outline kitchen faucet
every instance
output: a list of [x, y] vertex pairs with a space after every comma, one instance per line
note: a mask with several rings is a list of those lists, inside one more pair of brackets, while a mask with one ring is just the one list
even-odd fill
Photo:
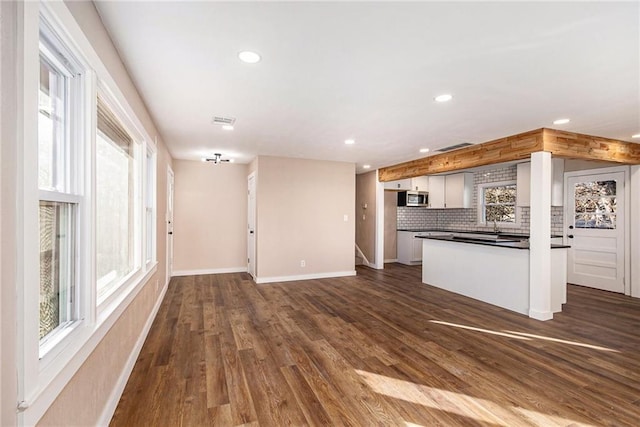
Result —
[[494, 218], [493, 225], [493, 229], [494, 233], [499, 233], [500, 231], [500, 230], [497, 224], [497, 222]]

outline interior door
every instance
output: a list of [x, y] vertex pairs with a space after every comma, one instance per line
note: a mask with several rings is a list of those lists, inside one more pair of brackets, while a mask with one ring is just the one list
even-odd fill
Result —
[[255, 223], [256, 217], [256, 198], [255, 189], [256, 185], [255, 176], [255, 172], [248, 176], [248, 224], [247, 245], [248, 255], [247, 266], [249, 274], [255, 279], [256, 275], [255, 249], [256, 237]]
[[173, 267], [172, 268], [173, 258], [173, 223], [174, 195], [174, 174], [170, 167], [167, 170], [167, 205], [166, 218], [167, 222], [166, 261], [166, 282], [168, 283], [172, 275]]
[[568, 282], [609, 291], [624, 293], [624, 247], [625, 201], [624, 194], [625, 176], [623, 171], [567, 177], [567, 243], [572, 246], [568, 251]]

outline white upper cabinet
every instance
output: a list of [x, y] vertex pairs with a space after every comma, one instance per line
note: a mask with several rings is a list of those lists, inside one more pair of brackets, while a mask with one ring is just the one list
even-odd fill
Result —
[[470, 208], [472, 203], [474, 175], [473, 173], [456, 173], [458, 174], [446, 175], [445, 178], [445, 208]]
[[389, 190], [408, 191], [428, 191], [428, 176], [422, 176], [420, 177], [412, 178], [386, 182], [384, 184], [384, 188]]
[[516, 198], [516, 205], [519, 207], [530, 206], [530, 162], [524, 163], [517, 163]]
[[437, 209], [448, 208], [471, 208], [473, 189], [473, 173], [457, 173], [457, 174], [433, 176], [429, 176], [428, 184], [429, 192], [429, 208]]
[[411, 179], [401, 179], [403, 180], [389, 181], [384, 183], [384, 188], [390, 190], [407, 191], [411, 190]]
[[429, 177], [427, 176], [421, 176], [419, 177], [413, 178], [411, 179], [412, 183], [411, 183], [413, 192], [414, 191], [418, 191], [425, 192], [429, 191]]
[[[556, 158], [552, 158], [552, 170], [551, 193], [551, 206], [563, 206], [564, 202], [564, 159]], [[526, 207], [530, 206], [530, 186], [531, 164], [527, 162], [517, 164], [517, 199], [516, 204], [520, 207], [524, 206]]]
[[552, 173], [551, 206], [564, 206], [564, 159], [558, 158], [552, 158]]
[[428, 208], [440, 209], [445, 207], [445, 176], [428, 176], [429, 197], [428, 201], [429, 203]]

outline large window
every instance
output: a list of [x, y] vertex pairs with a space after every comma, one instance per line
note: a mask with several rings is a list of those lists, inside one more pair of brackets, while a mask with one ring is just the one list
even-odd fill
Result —
[[23, 138], [18, 160], [21, 184], [16, 187], [21, 227], [14, 234], [20, 248], [16, 258], [18, 315], [16, 327], [21, 331], [17, 354], [20, 364], [17, 374], [24, 425], [34, 425], [125, 310], [156, 269], [156, 147], [96, 53], [81, 41], [83, 36], [62, 2], [38, 2], [24, 6], [25, 15], [23, 68], [25, 87], [19, 109]]
[[96, 167], [96, 254], [97, 299], [99, 304], [112, 293], [124, 280], [132, 272], [139, 266], [136, 257], [136, 237], [139, 233], [136, 215], [136, 197], [139, 185], [139, 174], [136, 162], [137, 158], [138, 146], [124, 126], [101, 97], [97, 98]]
[[65, 329], [77, 319], [78, 307], [78, 297], [76, 252], [78, 237], [77, 219], [81, 198], [77, 191], [78, 174], [74, 173], [79, 141], [74, 139], [79, 127], [77, 97], [80, 86], [78, 82], [79, 71], [72, 65], [73, 61], [51, 42], [47, 33], [41, 33], [40, 52], [38, 106], [38, 138], [39, 240], [40, 283], [39, 290], [39, 336], [42, 354], [62, 337]]
[[478, 195], [480, 203], [480, 222], [488, 225], [493, 223], [500, 224], [514, 224], [517, 222], [516, 213], [516, 182], [502, 182], [500, 183], [492, 183], [479, 186], [478, 191]]

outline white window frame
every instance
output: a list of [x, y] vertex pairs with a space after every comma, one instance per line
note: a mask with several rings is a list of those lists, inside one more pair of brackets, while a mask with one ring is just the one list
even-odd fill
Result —
[[[142, 249], [144, 244], [143, 235], [142, 199], [143, 179], [143, 158], [142, 154], [144, 137], [136, 128], [135, 124], [124, 111], [124, 109], [115, 99], [109, 88], [99, 81], [98, 86], [98, 94], [113, 114], [121, 123], [133, 140], [133, 173], [134, 177], [133, 211], [133, 268], [128, 274], [115, 283], [103, 297], [97, 297], [98, 315], [112, 303], [121, 299], [121, 293], [126, 292], [134, 284], [139, 281], [143, 272]], [[93, 148], [95, 152], [97, 126], [96, 126], [93, 139]], [[93, 173], [94, 189], [96, 180], [95, 169]], [[96, 275], [94, 282], [96, 289], [98, 280]], [[97, 212], [93, 218], [95, 222]], [[93, 256], [97, 255], [94, 249]]]
[[[485, 216], [485, 211], [484, 190], [487, 188], [505, 186], [516, 186], [516, 193], [517, 191], [517, 184], [515, 180], [510, 181], [505, 181], [482, 183], [477, 186], [477, 200], [478, 204], [477, 215], [478, 224], [482, 226], [492, 226], [493, 222], [487, 223]], [[495, 224], [501, 228], [519, 228], [521, 223], [521, 212], [520, 207], [517, 206], [517, 202], [514, 201], [515, 218], [515, 222], [498, 222]]]
[[[69, 171], [62, 174], [57, 173], [57, 181], [62, 177], [64, 189], [38, 190], [38, 201], [48, 201], [71, 205], [75, 219], [73, 232], [74, 238], [73, 271], [74, 317], [56, 328], [39, 342], [39, 359], [45, 364], [58, 353], [54, 350], [60, 347], [63, 342], [81, 322], [84, 314], [82, 304], [83, 290], [80, 286], [83, 270], [79, 252], [83, 235], [81, 225], [84, 218], [85, 199], [83, 195], [84, 191], [81, 184], [84, 180], [84, 169], [82, 165], [83, 148], [82, 137], [86, 123], [83, 114], [82, 94], [86, 87], [86, 78], [87, 66], [80, 61], [75, 53], [62, 42], [48, 22], [40, 18], [38, 43], [39, 47], [38, 66], [42, 56], [58, 72], [65, 77], [68, 86], [66, 90], [66, 111], [69, 116], [65, 117], [64, 167]], [[40, 150], [36, 146], [36, 154]]]
[[[64, 2], [50, 2], [24, 2], [19, 4], [18, 15], [20, 47], [16, 55], [21, 96], [17, 110], [19, 138], [24, 141], [18, 149], [16, 200], [18, 201], [16, 239], [18, 250], [16, 257], [16, 292], [17, 296], [16, 325], [19, 339], [17, 343], [18, 423], [22, 425], [36, 425], [40, 419], [143, 288], [157, 271], [157, 260], [142, 264], [142, 250], [136, 255], [140, 261], [138, 273], [119, 289], [116, 295], [97, 307], [95, 287], [95, 156], [96, 100], [98, 87], [109, 93], [125, 118], [139, 143], [140, 154], [149, 149], [156, 153], [156, 146], [99, 56], [78, 25]], [[74, 327], [40, 358], [38, 317], [39, 295], [39, 263], [40, 250], [38, 219], [39, 197], [51, 197], [50, 192], [41, 193], [38, 188], [38, 173], [34, 166], [38, 164], [38, 102], [40, 66], [39, 38], [42, 19], [60, 43], [73, 54], [86, 71], [81, 75], [83, 88], [79, 100], [83, 125], [75, 137], [84, 142], [79, 149], [74, 170], [77, 194], [60, 196], [64, 201], [80, 200], [76, 221], [79, 230], [77, 251], [80, 289], [79, 308]], [[145, 241], [141, 226], [143, 218], [142, 200], [138, 200], [137, 218], [139, 225], [136, 240], [141, 248]], [[141, 179], [137, 198], [141, 197], [146, 185]], [[141, 175], [143, 164], [138, 164]]]
[[[143, 187], [144, 213], [143, 224], [144, 236], [143, 261], [147, 269], [157, 262], [157, 151], [154, 144], [145, 143], [145, 151], [143, 173]], [[147, 234], [150, 230], [152, 235]], [[147, 224], [149, 220], [152, 224]]]

